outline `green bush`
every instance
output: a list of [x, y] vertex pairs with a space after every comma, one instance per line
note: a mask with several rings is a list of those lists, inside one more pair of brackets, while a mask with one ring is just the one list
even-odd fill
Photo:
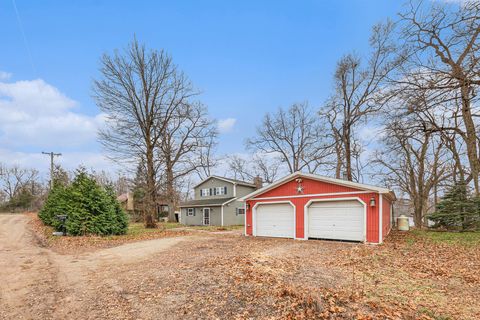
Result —
[[84, 169], [78, 169], [71, 185], [65, 187], [61, 185], [55, 185], [53, 189], [50, 193], [43, 208], [39, 213], [39, 216], [44, 223], [58, 229], [61, 224], [56, 217], [57, 215], [66, 214], [68, 217], [66, 224], [67, 233], [71, 235], [84, 235], [88, 234], [103, 235], [108, 235], [125, 234], [128, 226], [128, 218], [116, 199], [114, 191], [111, 187], [104, 188], [98, 185], [93, 177], [88, 174]]
[[468, 187], [465, 183], [459, 183], [451, 188], [437, 205], [435, 213], [431, 214], [428, 218], [435, 223], [435, 227], [442, 227], [448, 229], [459, 230], [463, 231], [470, 230], [480, 230], [480, 198], [472, 197], [471, 193]]

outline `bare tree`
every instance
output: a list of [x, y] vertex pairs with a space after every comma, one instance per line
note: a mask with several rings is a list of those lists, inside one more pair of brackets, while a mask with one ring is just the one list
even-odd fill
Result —
[[275, 157], [270, 157], [267, 155], [262, 155], [257, 154], [251, 155], [245, 158], [238, 155], [232, 155], [227, 158], [228, 170], [226, 176], [245, 181], [252, 181], [256, 177], [260, 177], [264, 183], [270, 184], [275, 181], [278, 177], [281, 165], [279, 160]]
[[[402, 83], [408, 85], [412, 90], [425, 90], [434, 92], [440, 100], [446, 101], [455, 96], [459, 103], [458, 116], [457, 120], [462, 122], [450, 127], [437, 127], [436, 130], [455, 132], [461, 137], [465, 144], [470, 172], [476, 195], [480, 194], [479, 174], [480, 170], [480, 142], [478, 125], [474, 119], [480, 115], [474, 108], [477, 90], [480, 84], [480, 3], [476, 1], [465, 2], [461, 5], [443, 4], [428, 4], [421, 2], [411, 2], [407, 11], [401, 14], [403, 26], [402, 35], [411, 51], [406, 67], [408, 71], [413, 72], [412, 76], [401, 79]], [[436, 108], [436, 104], [431, 104], [428, 108]]]
[[276, 113], [265, 115], [261, 126], [258, 127], [256, 136], [247, 140], [247, 147], [255, 152], [278, 155], [281, 161], [286, 164], [290, 173], [303, 170], [313, 173], [319, 171], [325, 165], [331, 161], [330, 156], [332, 153], [332, 144], [323, 126], [321, 126], [318, 117], [316, 117], [306, 103], [292, 105], [286, 110], [280, 108]]
[[0, 184], [3, 191], [6, 195], [9, 200], [17, 196], [21, 189], [37, 184], [38, 176], [38, 171], [34, 169], [28, 169], [22, 168], [17, 165], [12, 166], [8, 167], [4, 165], [0, 165]]
[[228, 171], [227, 171], [226, 175], [234, 179], [246, 181], [250, 180], [252, 177], [251, 169], [250, 171], [248, 165], [248, 160], [235, 154], [228, 157], [227, 158]]
[[413, 115], [408, 118], [404, 115], [400, 117], [390, 117], [384, 133], [383, 143], [375, 155], [374, 163], [380, 165], [377, 174], [386, 185], [399, 190], [408, 196], [412, 203], [414, 211], [414, 222], [417, 227], [421, 227], [428, 212], [431, 196], [436, 200], [439, 184], [452, 176], [452, 162], [444, 141], [441, 137], [427, 127], [428, 123], [424, 122]]
[[208, 118], [206, 107], [198, 103], [189, 104], [185, 103], [177, 108], [167, 124], [159, 142], [161, 155], [163, 158], [165, 177], [165, 187], [169, 208], [169, 220], [174, 222], [174, 209], [178, 201], [176, 183], [186, 176], [199, 170], [206, 170], [204, 161], [210, 162], [206, 157], [217, 134], [216, 127], [213, 121]]
[[346, 172], [346, 178], [350, 181], [354, 179], [353, 169], [354, 152], [353, 148], [354, 140], [354, 133], [358, 126], [380, 110], [389, 99], [389, 95], [385, 91], [385, 87], [393, 71], [402, 63], [404, 56], [393, 43], [391, 36], [395, 25], [389, 21], [387, 23], [375, 25], [370, 38], [370, 44], [372, 52], [367, 63], [362, 64], [362, 60], [358, 55], [348, 54], [341, 58], [337, 64], [334, 80], [335, 92], [329, 100], [324, 109], [320, 111], [321, 115], [326, 116], [335, 142], [335, 149], [337, 161], [335, 172], [336, 177], [340, 178], [342, 167]]
[[340, 179], [342, 178], [342, 170], [344, 170], [344, 146], [341, 125], [339, 125], [340, 111], [335, 103], [330, 103], [319, 111], [319, 116], [325, 120], [326, 125], [329, 129], [329, 134], [333, 142], [335, 155], [335, 161], [334, 165], [335, 169], [335, 178]]
[[156, 227], [154, 217], [158, 187], [159, 176], [163, 158], [159, 149], [168, 125], [175, 116], [178, 109], [184, 106], [192, 96], [196, 94], [186, 76], [178, 70], [171, 58], [163, 51], [148, 51], [135, 39], [123, 53], [115, 52], [112, 56], [105, 54], [101, 60], [101, 79], [94, 81], [94, 97], [99, 107], [106, 115], [106, 126], [99, 134], [100, 141], [111, 157], [119, 161], [137, 164], [142, 157], [145, 161], [147, 191], [146, 196], [145, 225], [149, 227]]
[[215, 152], [217, 144], [217, 135], [212, 135], [206, 138], [203, 142], [203, 147], [199, 148], [197, 157], [190, 160], [192, 162], [192, 166], [196, 167], [196, 172], [199, 179], [202, 180], [212, 175], [213, 168], [217, 166], [219, 162], [219, 158], [216, 157]]

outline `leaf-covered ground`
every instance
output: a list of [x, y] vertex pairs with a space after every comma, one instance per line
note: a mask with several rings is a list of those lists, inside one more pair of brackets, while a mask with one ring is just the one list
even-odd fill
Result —
[[69, 236], [65, 237], [52, 235], [53, 228], [44, 225], [35, 213], [29, 213], [31, 227], [35, 232], [37, 240], [41, 245], [49, 248], [58, 253], [64, 254], [88, 252], [94, 250], [113, 247], [128, 243], [163, 238], [184, 236], [190, 233], [189, 229], [181, 228], [179, 224], [168, 224], [170, 223], [160, 224], [156, 229], [145, 229], [141, 223], [136, 223], [130, 224], [126, 235], [104, 236]]
[[[168, 249], [129, 263], [102, 264], [93, 269], [86, 269], [82, 284], [85, 289], [77, 302], [85, 318], [130, 319], [427, 319], [480, 319], [480, 237], [475, 234], [442, 234], [422, 232], [392, 233], [384, 245], [368, 245], [322, 241], [297, 241], [285, 239], [246, 238], [233, 231], [224, 233], [202, 232], [180, 234], [183, 240]], [[104, 250], [75, 243], [68, 246], [70, 252], [77, 250]], [[76, 258], [73, 262], [81, 265], [82, 259]], [[166, 236], [159, 232], [158, 237]]]

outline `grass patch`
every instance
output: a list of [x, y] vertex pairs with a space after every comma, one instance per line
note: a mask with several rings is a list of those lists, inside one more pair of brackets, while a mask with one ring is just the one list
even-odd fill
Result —
[[160, 230], [172, 229], [177, 228], [182, 226], [181, 224], [174, 222], [163, 222], [161, 223], [157, 223], [157, 228], [145, 228], [144, 224], [142, 223], [130, 223], [128, 227], [127, 235], [134, 235], [132, 236], [140, 235], [146, 233], [154, 233], [159, 231]]
[[480, 245], [480, 232], [458, 232], [438, 231], [416, 230], [412, 230], [412, 233], [416, 235], [427, 239], [435, 242], [452, 244], [469, 245]]
[[429, 309], [423, 307], [419, 309], [420, 313], [425, 315], [435, 320], [452, 320], [452, 318], [448, 316], [440, 315], [437, 314], [433, 311]]
[[153, 229], [149, 229], [145, 228], [143, 223], [129, 223], [126, 235], [120, 235], [98, 236], [94, 235], [76, 236], [52, 236], [53, 228], [49, 226], [45, 226], [36, 214], [30, 214], [31, 220], [31, 227], [35, 233], [36, 240], [43, 246], [48, 247], [62, 254], [67, 254], [83, 252], [104, 248], [112, 247], [132, 242], [172, 237], [188, 235], [188, 231], [176, 229], [183, 226], [178, 223], [157, 223], [158, 227]]
[[245, 227], [242, 225], [235, 225], [231, 226], [187, 226], [187, 228], [192, 229], [198, 230], [213, 231], [229, 231], [242, 229]]

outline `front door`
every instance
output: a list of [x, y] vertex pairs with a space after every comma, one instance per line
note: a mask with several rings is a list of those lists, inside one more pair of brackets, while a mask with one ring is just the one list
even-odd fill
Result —
[[203, 211], [203, 225], [210, 225], [210, 208], [204, 208]]

